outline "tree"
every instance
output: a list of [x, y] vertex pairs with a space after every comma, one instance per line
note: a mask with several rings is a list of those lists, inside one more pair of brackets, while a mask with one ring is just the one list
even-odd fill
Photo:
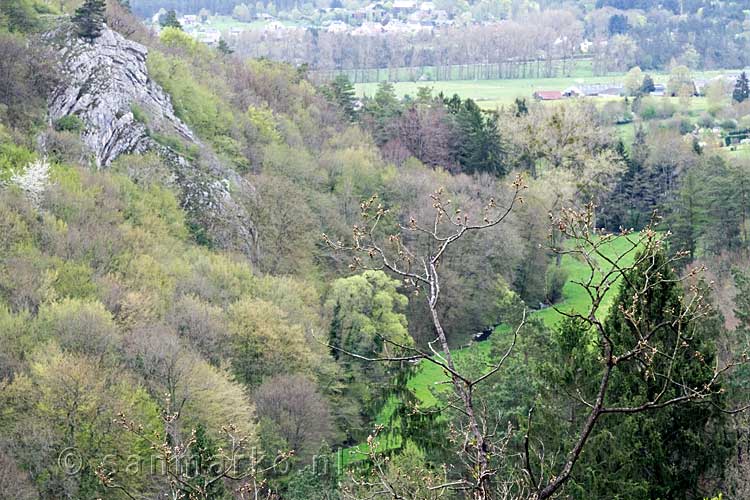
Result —
[[303, 461], [308, 462], [323, 443], [328, 441], [333, 437], [332, 418], [331, 411], [328, 403], [318, 391], [315, 385], [309, 378], [298, 375], [278, 375], [264, 382], [253, 395], [259, 419], [269, 419], [285, 442], [287, 448], [293, 451]]
[[640, 67], [636, 66], [629, 70], [625, 77], [625, 82], [624, 86], [627, 93], [632, 96], [636, 95], [642, 91], [643, 84], [645, 79], [642, 71]]
[[177, 17], [175, 10], [170, 10], [165, 14], [164, 14], [160, 20], [160, 25], [164, 28], [174, 28], [180, 30], [183, 28]]
[[667, 88], [669, 95], [674, 96], [678, 96], [683, 92], [686, 87], [691, 94], [692, 95], [694, 93], [695, 87], [692, 74], [689, 68], [683, 65], [682, 66], [674, 66], [670, 72]]
[[229, 55], [233, 53], [234, 52], [223, 38], [219, 40], [219, 42], [217, 47], [218, 51], [225, 55]]
[[749, 98], [750, 98], [750, 82], [746, 73], [743, 71], [736, 81], [735, 87], [733, 93], [733, 100], [739, 103], [743, 102]]
[[328, 97], [330, 101], [337, 105], [349, 120], [354, 121], [356, 117], [355, 109], [355, 92], [354, 87], [346, 74], [340, 74], [324, 89], [324, 93]]
[[286, 318], [286, 314], [274, 305], [266, 301], [246, 298], [239, 301], [229, 308], [228, 320], [228, 329], [231, 335], [230, 339], [232, 366], [233, 371], [238, 380], [251, 387], [260, 385], [265, 378], [277, 374], [280, 366], [288, 373], [308, 371], [312, 366], [312, 352], [301, 325], [291, 324]]
[[181, 485], [182, 495], [186, 498], [191, 498], [196, 491], [204, 495], [206, 499], [219, 500], [229, 498], [222, 479], [216, 480], [217, 476], [221, 479], [224, 465], [220, 460], [221, 456], [214, 441], [208, 434], [206, 428], [203, 424], [199, 424], [193, 432], [192, 438], [188, 441], [185, 459], [186, 471], [186, 484]]
[[617, 14], [610, 17], [608, 29], [610, 35], [624, 34], [628, 32], [630, 28], [627, 16], [621, 14]]
[[496, 113], [484, 113], [472, 99], [466, 99], [455, 114], [458, 146], [458, 160], [465, 172], [470, 173], [486, 172], [496, 175], [502, 175], [507, 171], [504, 164], [505, 156], [501, 142], [498, 127], [498, 117]]
[[655, 91], [656, 87], [652, 77], [648, 74], [646, 74], [643, 79], [642, 86], [641, 84], [640, 91], [641, 93], [646, 95], [651, 93]]
[[[615, 407], [636, 407], [659, 395], [663, 401], [683, 397], [685, 387], [695, 388], [712, 383], [716, 361], [716, 341], [722, 331], [722, 320], [707, 304], [694, 311], [688, 303], [708, 290], [698, 282], [690, 282], [691, 291], [686, 291], [669, 263], [670, 259], [662, 248], [646, 260], [636, 256], [636, 265], [624, 276], [610, 313], [603, 326], [606, 335], [618, 349], [618, 356], [639, 348], [635, 345], [646, 335], [652, 354], [637, 353], [635, 362], [626, 362], [611, 374], [607, 398], [608, 405]], [[701, 405], [667, 406], [656, 412], [637, 412], [604, 419], [592, 436], [592, 446], [581, 455], [580, 470], [567, 489], [574, 497], [582, 498], [606, 496], [611, 491], [629, 491], [632, 498], [685, 498], [698, 489], [702, 478], [721, 471], [731, 446], [726, 421], [719, 409], [724, 401], [722, 385], [717, 383], [712, 394]], [[600, 377], [591, 374], [602, 368], [595, 358], [601, 353], [586, 348], [590, 324], [577, 318], [564, 323], [560, 333], [561, 361], [562, 370], [549, 378], [568, 381], [562, 392], [569, 394], [593, 392], [596, 388], [580, 389]], [[579, 416], [586, 406], [573, 397], [571, 414]], [[663, 276], [655, 286], [646, 285], [657, 272]], [[670, 373], [680, 373], [680, 378], [670, 380]]]
[[[373, 197], [362, 203], [363, 223], [354, 227], [352, 243], [327, 241], [334, 248], [354, 253], [352, 267], [385, 267], [425, 297], [437, 336], [428, 344], [432, 351], [394, 343], [400, 349], [389, 355], [372, 356], [346, 353], [364, 361], [398, 363], [417, 359], [436, 365], [446, 372], [453, 390], [448, 405], [458, 409], [451, 441], [458, 444], [460, 460], [467, 466], [450, 485], [460, 487], [475, 499], [484, 500], [499, 492], [501, 497], [520, 488], [536, 499], [552, 498], [566, 485], [604, 414], [624, 416], [655, 412], [677, 405], [697, 402], [720, 401], [722, 376], [738, 364], [732, 361], [719, 365], [712, 364], [711, 345], [704, 343], [697, 321], [707, 314], [704, 290], [694, 288], [688, 298], [670, 298], [665, 311], [677, 323], [666, 323], [643, 316], [642, 311], [659, 310], [649, 299], [674, 281], [669, 271], [674, 261], [663, 257], [664, 242], [657, 231], [648, 228], [639, 235], [605, 235], [593, 230], [593, 206], [581, 210], [565, 209], [552, 222], [575, 247], [562, 246], [552, 249], [581, 260], [590, 270], [589, 279], [581, 283], [592, 303], [584, 313], [560, 313], [583, 323], [587, 338], [586, 343], [598, 352], [592, 359], [596, 373], [570, 394], [577, 394], [583, 404], [583, 411], [572, 435], [550, 463], [544, 444], [538, 448], [528, 431], [522, 439], [520, 471], [508, 478], [498, 477], [499, 463], [508, 468], [507, 446], [509, 438], [499, 438], [478, 405], [482, 384], [506, 368], [505, 362], [514, 348], [521, 325], [511, 336], [508, 349], [500, 359], [476, 373], [457, 366], [441, 321], [438, 302], [442, 295], [440, 272], [442, 259], [454, 243], [469, 234], [489, 230], [504, 221], [517, 201], [523, 184], [518, 178], [500, 206], [493, 198], [479, 214], [468, 214], [453, 205], [441, 188], [430, 197], [436, 218], [423, 226], [414, 218], [389, 230], [389, 211]], [[626, 320], [621, 324], [617, 319], [605, 322], [599, 319], [605, 295], [614, 291], [623, 282], [621, 296], [623, 305], [618, 311]], [[634, 383], [653, 387], [630, 398], [620, 397], [622, 391], [610, 394], [610, 388], [628, 376], [635, 377]], [[625, 249], [612, 259], [604, 250], [621, 238]], [[433, 243], [424, 253], [411, 243], [420, 236]], [[377, 472], [379, 480], [389, 484], [387, 474]], [[541, 467], [535, 465], [537, 451], [540, 455]], [[611, 265], [608, 271], [601, 268], [604, 261]], [[636, 261], [627, 266], [628, 256]], [[683, 377], [691, 383], [683, 386]]]
[[106, 4], [105, 0], [85, 0], [83, 4], [76, 10], [72, 20], [76, 24], [79, 36], [87, 40], [91, 43], [100, 36], [105, 20]]
[[38, 26], [39, 22], [38, 16], [31, 1], [29, 0], [0, 0], [0, 27], [7, 23], [8, 32], [27, 32], [32, 30]]

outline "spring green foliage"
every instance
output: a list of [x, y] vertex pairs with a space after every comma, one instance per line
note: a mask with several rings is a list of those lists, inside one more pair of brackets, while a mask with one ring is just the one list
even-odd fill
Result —
[[84, 126], [82, 120], [78, 117], [74, 115], [66, 115], [55, 122], [54, 126], [56, 131], [65, 131], [78, 133], [82, 131]]
[[[91, 171], [73, 151], [52, 157], [50, 175], [35, 205], [12, 178], [45, 153], [36, 149], [39, 136], [76, 141], [83, 124], [69, 116], [49, 127], [44, 118], [48, 85], [39, 85], [44, 61], [21, 34], [1, 34], [12, 78], [1, 75], [0, 198], [0, 438], [13, 462], [28, 472], [44, 498], [109, 498], [92, 472], [103, 456], [147, 456], [149, 447], [135, 436], [113, 431], [112, 420], [121, 412], [151, 432], [162, 431], [160, 412], [180, 406], [176, 435], [196, 435], [190, 467], [196, 482], [212, 475], [210, 459], [227, 446], [218, 430], [231, 422], [269, 454], [295, 440], [290, 427], [261, 414], [261, 394], [272, 395], [278, 377], [308, 381], [314, 405], [300, 405], [296, 393], [280, 405], [286, 411], [316, 407], [322, 430], [295, 460], [293, 473], [266, 477], [285, 499], [340, 499], [340, 471], [313, 472], [310, 455], [324, 441], [361, 451], [374, 422], [387, 425], [376, 448], [393, 454], [383, 471], [411, 499], [437, 496], [443, 462], [451, 473], [461, 470], [448, 435], [461, 416], [449, 410], [415, 413], [414, 408], [437, 410], [445, 400], [446, 374], [433, 364], [371, 364], [326, 347], [323, 342], [369, 357], [403, 353], [395, 344], [425, 346], [435, 335], [423, 298], [379, 270], [343, 277], [348, 262], [321, 243], [321, 233], [344, 238], [359, 221], [361, 201], [376, 193], [390, 209], [387, 222], [431, 221], [430, 194], [441, 185], [462, 213], [478, 214], [489, 199], [506, 202], [509, 170], [560, 159], [578, 178], [592, 151], [630, 160], [628, 177], [618, 184], [622, 197], [602, 197], [601, 220], [633, 221], [639, 228], [654, 206], [669, 206], [669, 224], [694, 257], [740, 251], [747, 246], [747, 171], [741, 164], [699, 157], [697, 151], [672, 162], [682, 147], [656, 149], [641, 133], [630, 149], [596, 139], [606, 131], [588, 114], [549, 113], [558, 126], [547, 143], [548, 129], [528, 122], [535, 136], [519, 139], [510, 125], [540, 115], [536, 105], [520, 101], [512, 110], [487, 113], [465, 96], [448, 98], [414, 86], [414, 97], [400, 102], [392, 85], [383, 82], [358, 112], [351, 83], [342, 78], [317, 90], [301, 70], [268, 61], [246, 61], [221, 55], [175, 27], [165, 27], [148, 55], [149, 73], [170, 95], [176, 111], [202, 141], [188, 148], [180, 139], [150, 131], [152, 138], [199, 164], [206, 156], [229, 166], [256, 188], [255, 199], [243, 199], [259, 237], [254, 263], [201, 237], [205, 228], [189, 219], [180, 203], [179, 173], [154, 154], [121, 156], [107, 170]], [[464, 345], [476, 330], [500, 324], [489, 341], [454, 351], [459, 368], [476, 376], [507, 350], [525, 303], [553, 302], [564, 310], [585, 311], [590, 297], [572, 282], [587, 279], [587, 265], [566, 255], [557, 267], [546, 250], [549, 211], [590, 196], [580, 179], [556, 176], [536, 181], [526, 202], [500, 228], [461, 239], [441, 263], [441, 319], [453, 346]], [[566, 494], [575, 499], [626, 491], [633, 498], [684, 496], [725, 454], [723, 423], [707, 407], [605, 421]], [[560, 389], [595, 378], [599, 369], [597, 347], [588, 331], [549, 308], [531, 313], [505, 369], [488, 381], [487, 407], [498, 428], [523, 428], [530, 406], [537, 405], [536, 433], [551, 445], [549, 457], [559, 457], [584, 414]], [[635, 371], [623, 371], [613, 383], [616, 401], [637, 401], [655, 385]], [[710, 365], [720, 320], [712, 316], [694, 327], [697, 347]], [[672, 284], [661, 289], [644, 313], [653, 322], [665, 317], [682, 292]], [[128, 491], [146, 498], [163, 485], [163, 479], [144, 472], [121, 478]], [[83, 451], [83, 473], [66, 479], [54, 455], [67, 445]], [[627, 340], [628, 326], [611, 306], [612, 294], [602, 308], [610, 334]], [[706, 378], [705, 366], [690, 358], [682, 365], [692, 384]], [[737, 318], [747, 327], [746, 282], [738, 278]], [[134, 104], [130, 108], [137, 121], [155, 127], [157, 121]], [[222, 499], [230, 493], [217, 481], [211, 496]], [[30, 30], [21, 14], [9, 30]], [[9, 27], [8, 3], [0, 0], [4, 28]], [[609, 171], [603, 159], [591, 172]], [[420, 249], [429, 244], [416, 235], [413, 243]], [[360, 455], [347, 454], [342, 463], [357, 461]], [[624, 251], [616, 242], [610, 255]], [[743, 387], [740, 377], [730, 387]]]
[[406, 318], [401, 311], [405, 308], [407, 301], [406, 297], [397, 292], [398, 282], [390, 278], [381, 271], [367, 271], [360, 275], [340, 279], [333, 283], [327, 303], [335, 312], [333, 321], [338, 326], [331, 331], [331, 338], [336, 340], [333, 346], [347, 351], [363, 353], [369, 356], [377, 356], [393, 349], [393, 345], [388, 345], [387, 340], [407, 346], [410, 342], [407, 330]]
[[39, 21], [37, 13], [31, 0], [0, 0], [0, 26], [5, 27], [12, 32], [28, 32], [33, 30], [39, 25]]

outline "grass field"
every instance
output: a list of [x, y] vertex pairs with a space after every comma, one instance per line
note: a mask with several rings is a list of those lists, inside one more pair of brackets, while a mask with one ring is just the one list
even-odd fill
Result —
[[[562, 261], [562, 265], [568, 272], [568, 280], [563, 288], [563, 300], [554, 307], [532, 312], [536, 317], [541, 318], [548, 327], [555, 328], [563, 317], [557, 310], [583, 312], [589, 307], [590, 301], [586, 292], [576, 281], [586, 280], [590, 268], [584, 263], [567, 254]], [[421, 402], [422, 409], [437, 405], [439, 392], [451, 390], [448, 377], [441, 367], [427, 361], [422, 361], [417, 372], [407, 384]], [[489, 365], [494, 361], [490, 358], [491, 342], [471, 343], [468, 347], [453, 350], [454, 359], [458, 364], [469, 355], [484, 359]], [[377, 449], [383, 451], [399, 447], [402, 441], [398, 431], [399, 423], [397, 422], [383, 434], [377, 445]], [[619, 256], [631, 247], [629, 242], [622, 238], [618, 238], [603, 247], [607, 257]], [[364, 444], [344, 450], [343, 455], [344, 465], [363, 459], [367, 450], [367, 445]], [[391, 420], [395, 405], [394, 401], [385, 405], [375, 423], [385, 425]], [[600, 313], [605, 315], [615, 295], [611, 292], [605, 297]], [[512, 325], [500, 325], [493, 335], [511, 335]], [[633, 252], [622, 261], [622, 265], [632, 264], [635, 256]], [[637, 238], [637, 234], [630, 237]]]
[[[500, 106], [511, 104], [516, 97], [530, 98], [535, 91], [542, 91], [563, 90], [574, 85], [603, 84], [622, 84], [624, 74], [601, 76], [586, 75], [584, 70], [575, 76], [554, 78], [516, 79], [488, 80], [457, 80], [414, 82], [400, 82], [394, 83], [396, 95], [400, 97], [406, 95], [415, 96], [420, 87], [430, 87], [435, 94], [441, 92], [449, 96], [456, 94], [463, 98], [470, 98], [476, 101], [482, 107], [486, 109], [494, 109]], [[377, 83], [355, 84], [356, 95], [363, 96], [373, 96], [377, 88]], [[695, 78], [709, 78], [722, 74], [721, 70], [695, 73]], [[665, 83], [668, 79], [668, 74], [653, 73], [655, 83]], [[597, 101], [606, 101], [608, 98], [597, 98]], [[696, 103], [702, 99], [695, 98]]]

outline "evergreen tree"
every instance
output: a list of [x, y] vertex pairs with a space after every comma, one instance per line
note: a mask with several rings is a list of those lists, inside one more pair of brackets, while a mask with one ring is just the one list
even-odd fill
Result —
[[226, 41], [222, 38], [219, 42], [217, 48], [221, 53], [225, 55], [229, 55], [233, 53], [234, 52], [229, 46]]
[[[226, 489], [221, 479], [215, 480], [222, 473], [222, 465], [218, 455], [217, 446], [207, 433], [204, 424], [199, 424], [195, 430], [194, 439], [189, 448], [186, 466], [186, 475], [188, 479], [184, 491], [186, 498], [204, 498], [208, 500], [220, 500], [228, 498]], [[203, 493], [199, 496], [193, 496], [196, 489]]]
[[649, 94], [655, 90], [655, 84], [652, 77], [647, 73], [644, 77], [643, 82], [639, 91], [643, 94]]
[[169, 10], [160, 20], [160, 25], [163, 27], [168, 28], [166, 27], [174, 28], [182, 30], [182, 24], [178, 21], [177, 16], [175, 10]]
[[466, 98], [456, 116], [456, 125], [458, 136], [458, 160], [464, 171], [468, 173], [485, 172], [497, 175], [503, 175], [506, 171], [504, 161], [504, 151], [500, 139], [496, 113], [484, 113], [473, 100]]
[[386, 143], [396, 135], [398, 126], [397, 119], [401, 112], [401, 107], [396, 95], [394, 85], [384, 81], [379, 84], [373, 99], [370, 99], [365, 106], [365, 114], [370, 123], [367, 123], [371, 129], [376, 143], [380, 146]]
[[[733, 446], [726, 420], [719, 408], [723, 402], [723, 396], [716, 395], [702, 404], [667, 406], [653, 411], [610, 415], [600, 421], [577, 465], [577, 471], [566, 489], [569, 498], [610, 498], [612, 492], [626, 492], [629, 499], [690, 498], [704, 477], [720, 472]], [[615, 346], [615, 355], [634, 349], [646, 331], [651, 334], [648, 342], [660, 353], [670, 353], [676, 357], [645, 352], [637, 354], [637, 359], [618, 365], [610, 378], [607, 401], [609, 407], [637, 407], [661, 395], [661, 402], [683, 395], [683, 389], [675, 384], [664, 384], [664, 377], [671, 373], [685, 387], [702, 387], [712, 379], [716, 356], [716, 340], [723, 330], [723, 318], [713, 310], [701, 316], [681, 315], [685, 308], [682, 287], [664, 252], [659, 252], [651, 259], [646, 259], [626, 274], [604, 325], [605, 334]], [[598, 350], [593, 348], [588, 324], [576, 319], [563, 321], [561, 329], [553, 338], [553, 351], [556, 355], [547, 366], [546, 377], [566, 393], [596, 393], [601, 368]], [[553, 417], [547, 416], [542, 421], [559, 423], [566, 414], [571, 422], [571, 435], [575, 437], [587, 408], [574, 398], [566, 403], [543, 403], [552, 407]], [[708, 293], [703, 285], [697, 293]], [[644, 295], [635, 292], [647, 289]]]
[[695, 259], [699, 239], [704, 220], [704, 214], [701, 201], [701, 183], [695, 170], [691, 169], [683, 177], [682, 184], [675, 201], [672, 205], [669, 218], [670, 226], [673, 236], [670, 247], [673, 252], [683, 251], [688, 252], [689, 263]]
[[356, 119], [355, 102], [356, 101], [354, 87], [346, 74], [339, 74], [323, 91], [330, 101], [337, 105], [352, 122]]
[[733, 93], [733, 100], [739, 103], [743, 102], [749, 98], [750, 98], [750, 82], [746, 73], [743, 71], [737, 80]]
[[73, 17], [73, 22], [76, 24], [79, 36], [87, 40], [91, 43], [100, 36], [105, 20], [105, 15], [106, 7], [105, 0], [85, 0], [83, 4], [77, 9]]
[[515, 111], [514, 116], [519, 117], [528, 115], [528, 106], [525, 98], [516, 97], [514, 103]]

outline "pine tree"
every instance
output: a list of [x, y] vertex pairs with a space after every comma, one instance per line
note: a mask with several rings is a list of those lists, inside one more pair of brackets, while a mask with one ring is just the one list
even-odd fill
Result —
[[160, 20], [160, 25], [165, 28], [174, 28], [182, 30], [182, 24], [178, 21], [177, 16], [175, 10], [169, 10]]
[[73, 21], [77, 27], [78, 35], [91, 43], [100, 36], [105, 20], [105, 15], [106, 7], [105, 0], [85, 0], [83, 4], [76, 10], [73, 17]]
[[746, 73], [743, 71], [737, 80], [733, 94], [733, 98], [735, 102], [741, 103], [750, 98], [750, 82]]

